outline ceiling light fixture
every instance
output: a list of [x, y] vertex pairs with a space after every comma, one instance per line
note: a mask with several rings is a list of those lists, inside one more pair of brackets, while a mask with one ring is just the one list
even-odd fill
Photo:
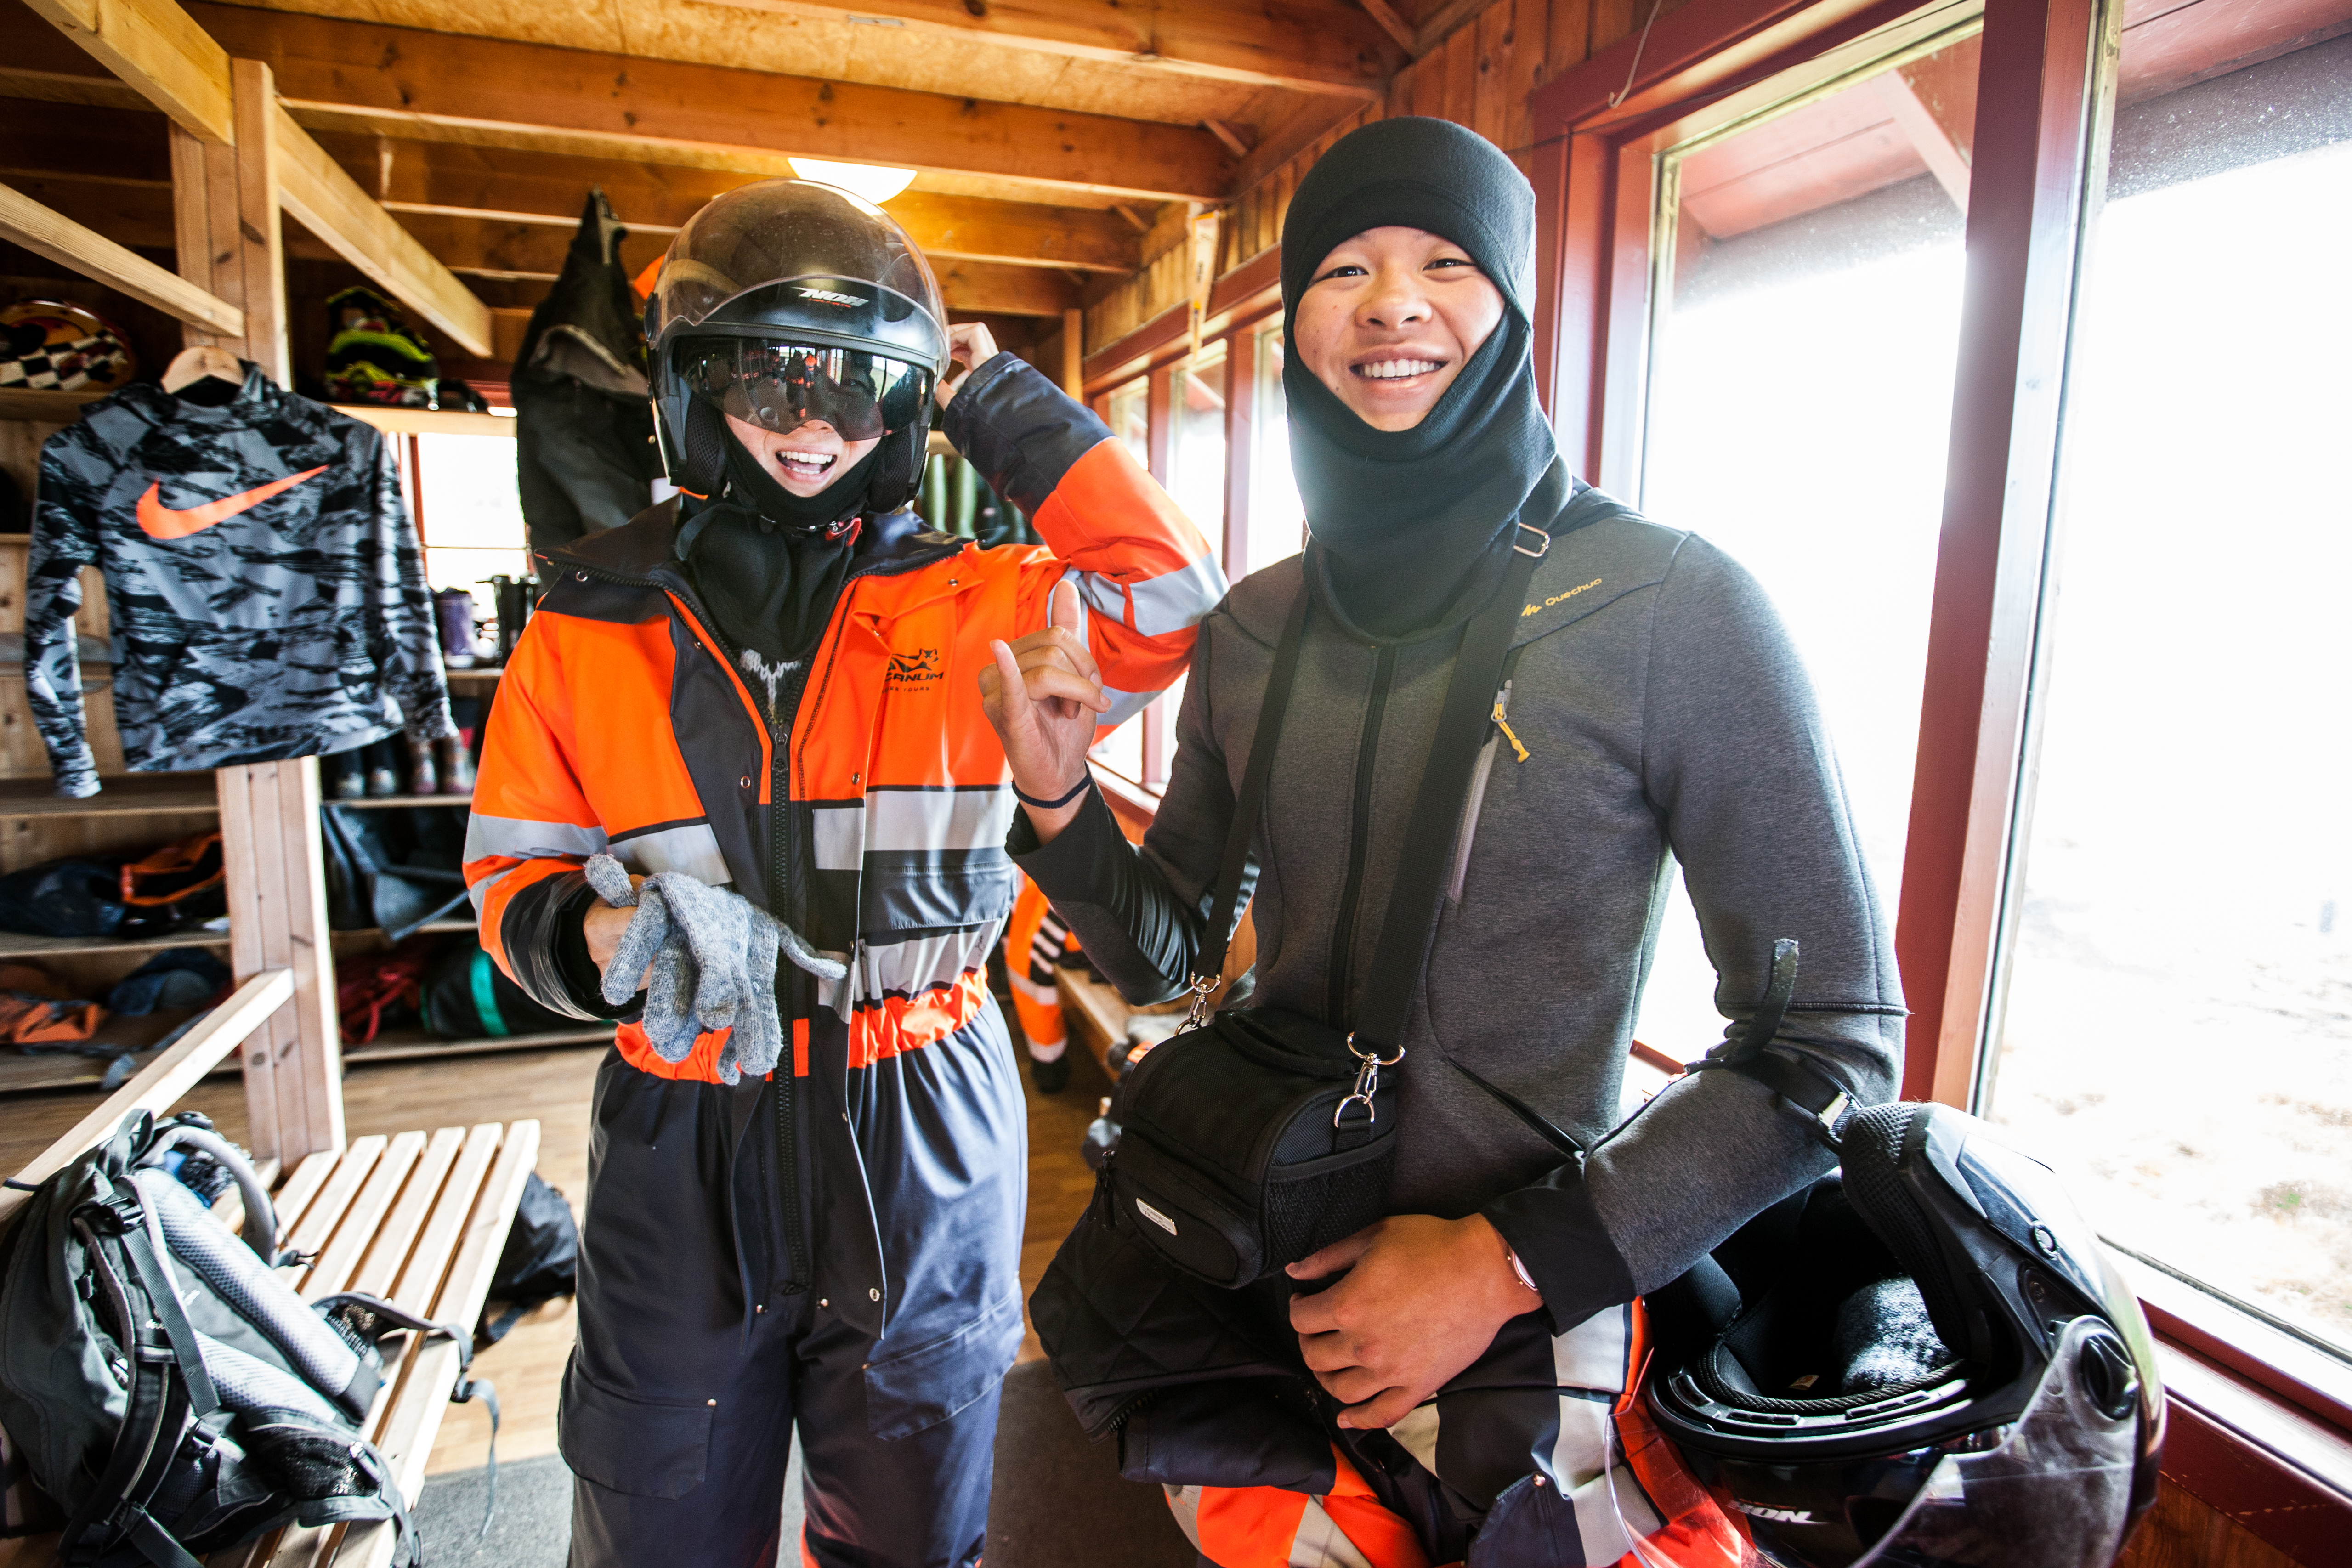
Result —
[[878, 205], [901, 193], [914, 180], [915, 171], [871, 165], [824, 161], [794, 157], [789, 160], [795, 172], [804, 180], [833, 185]]

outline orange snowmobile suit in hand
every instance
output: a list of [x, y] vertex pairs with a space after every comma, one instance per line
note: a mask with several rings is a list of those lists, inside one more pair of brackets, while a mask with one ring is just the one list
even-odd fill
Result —
[[[485, 947], [527, 993], [568, 1016], [601, 1016], [563, 977], [585, 959], [579, 926], [587, 856], [607, 849], [635, 873], [682, 872], [751, 897], [850, 967], [845, 981], [821, 984], [793, 969], [782, 978], [796, 1075], [811, 1082], [823, 1190], [868, 1195], [865, 1221], [834, 1214], [822, 1228], [815, 1284], [846, 1320], [920, 1361], [952, 1336], [957, 1385], [1002, 1375], [1020, 1340], [1021, 1173], [994, 1167], [1025, 1138], [1020, 1088], [1008, 1075], [984, 965], [1022, 882], [1003, 846], [1015, 804], [1001, 745], [982, 713], [976, 674], [993, 662], [988, 643], [1038, 630], [1055, 583], [1073, 580], [1088, 609], [1087, 636], [1121, 721], [1186, 668], [1198, 620], [1223, 596], [1225, 580], [1204, 539], [1099, 421], [1012, 354], [1000, 354], [974, 372], [943, 414], [947, 436], [1033, 523], [1048, 546], [992, 548], [929, 531], [910, 510], [868, 519], [829, 623], [807, 659], [737, 667], [675, 555], [683, 503], [674, 500], [555, 554], [551, 586], [509, 664], [491, 717], [469, 824], [466, 865]], [[721, 1035], [707, 1036], [683, 1062], [663, 1062], [634, 1024], [622, 1022], [615, 1045], [629, 1066], [658, 1077], [713, 1081]], [[877, 1431], [887, 1424], [886, 1364], [871, 1369]], [[940, 1397], [934, 1368], [918, 1403]]]
[[[1460, 1525], [1451, 1517], [1462, 1500], [1483, 1505], [1484, 1517], [1467, 1544], [1466, 1568], [1532, 1568], [1538, 1564], [1615, 1564], [1619, 1568], [1754, 1568], [1759, 1561], [1745, 1527], [1699, 1483], [1674, 1447], [1662, 1439], [1642, 1403], [1649, 1360], [1644, 1308], [1640, 1301], [1604, 1311], [1555, 1337], [1540, 1311], [1512, 1321], [1479, 1361], [1387, 1432], [1342, 1432], [1328, 1490], [1314, 1494], [1272, 1486], [1169, 1486], [1171, 1509], [1206, 1561], [1223, 1568], [1433, 1568], [1428, 1540], [1436, 1535], [1458, 1554]], [[1473, 1435], [1456, 1440], [1448, 1427]]]

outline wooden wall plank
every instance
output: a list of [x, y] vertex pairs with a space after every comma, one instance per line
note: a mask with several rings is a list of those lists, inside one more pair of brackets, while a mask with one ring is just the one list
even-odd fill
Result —
[[1589, 56], [1591, 22], [1591, 0], [1552, 0], [1547, 16], [1546, 79], [1582, 63]]
[[[1038, 0], [894, 0], [887, 14], [910, 33], [930, 33], [963, 41], [982, 39], [1038, 53], [1127, 64], [1147, 61], [1158, 70], [1211, 79], [1366, 98], [1379, 95], [1381, 74], [1400, 52], [1368, 11], [1334, 5], [1202, 3], [1132, 8], [1042, 3]], [[865, 13], [863, 0], [711, 0], [747, 10], [833, 20]]]
[[1509, 59], [1514, 39], [1514, 0], [1497, 0], [1480, 14], [1475, 25], [1462, 31], [1473, 39], [1473, 74], [1470, 128], [1498, 147], [1507, 147], [1507, 131]]

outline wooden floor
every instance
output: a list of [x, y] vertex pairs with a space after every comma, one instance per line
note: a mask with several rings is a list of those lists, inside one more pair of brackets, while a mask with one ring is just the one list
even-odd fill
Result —
[[[352, 1068], [344, 1083], [348, 1137], [470, 1124], [485, 1117], [538, 1119], [543, 1128], [538, 1171], [578, 1207], [585, 1186], [590, 1095], [602, 1049], [570, 1049]], [[1030, 1198], [1022, 1264], [1024, 1299], [1092, 1195], [1092, 1175], [1077, 1155], [1080, 1141], [1108, 1086], [1093, 1061], [1076, 1052], [1071, 1083], [1057, 1096], [1038, 1096], [1029, 1085]], [[495, 1383], [502, 1409], [499, 1452], [501, 1459], [520, 1459], [555, 1453], [555, 1403], [562, 1368], [573, 1337], [569, 1298], [544, 1307], [476, 1360], [474, 1373]], [[0, 1103], [0, 1170], [16, 1171], [88, 1112], [98, 1096], [79, 1092], [11, 1097]], [[487, 1411], [478, 1404], [452, 1407], [440, 1429], [428, 1471], [476, 1469], [484, 1462], [489, 1432]], [[241, 1082], [210, 1079], [184, 1096], [181, 1106], [210, 1115], [226, 1137], [242, 1142], [246, 1124]], [[1041, 1355], [1033, 1329], [1024, 1339], [1022, 1360]]]

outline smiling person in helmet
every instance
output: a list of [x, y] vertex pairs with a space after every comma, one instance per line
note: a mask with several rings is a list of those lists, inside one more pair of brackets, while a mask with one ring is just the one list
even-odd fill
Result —
[[[982, 1546], [998, 1386], [1018, 1347], [1025, 1124], [1018, 1066], [986, 982], [986, 959], [1021, 887], [1002, 842], [1015, 803], [972, 679], [997, 638], [1055, 621], [1055, 656], [1101, 686], [1095, 718], [1117, 724], [1175, 679], [1223, 581], [1204, 541], [1097, 419], [972, 326], [949, 328], [925, 260], [885, 213], [833, 187], [779, 180], [714, 200], [676, 235], [647, 312], [655, 402], [665, 464], [682, 497], [553, 555], [550, 588], [507, 668], [487, 740], [466, 852], [485, 947], [537, 1001], [572, 1017], [622, 1020], [597, 1082], [579, 1292], [579, 1339], [562, 1391], [562, 1451], [576, 1477], [572, 1555], [575, 1564], [775, 1563], [783, 1479], [795, 1429], [805, 1460], [803, 1562], [931, 1567], [976, 1563]], [[847, 969], [838, 981], [778, 969], [779, 1044], [745, 1053], [719, 1029], [665, 1053], [602, 985], [633, 912], [603, 904], [581, 868], [602, 851], [636, 875], [681, 874], [726, 892], [699, 901], [750, 927], [756, 904]], [[929, 530], [910, 510], [936, 405], [948, 435], [1047, 543], [990, 549]]]

